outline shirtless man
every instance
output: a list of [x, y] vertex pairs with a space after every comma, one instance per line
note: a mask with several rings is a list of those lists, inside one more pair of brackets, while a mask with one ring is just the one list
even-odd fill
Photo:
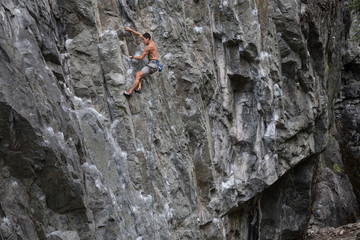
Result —
[[[123, 94], [128, 97], [131, 96], [133, 91], [135, 90], [135, 92], [141, 93], [141, 78], [153, 73], [157, 71], [159, 66], [158, 57], [158, 53], [157, 48], [149, 33], [146, 33], [142, 35], [139, 33], [128, 27], [125, 27], [125, 30], [129, 31], [133, 33], [137, 36], [141, 38], [146, 46], [144, 51], [143, 52], [140, 56], [129, 56], [129, 58], [134, 59], [141, 60], [146, 56], [148, 56], [149, 61], [147, 65], [140, 71], [136, 73], [136, 78], [134, 83], [132, 87], [129, 91], [125, 91]], [[137, 89], [135, 88], [138, 87]]]

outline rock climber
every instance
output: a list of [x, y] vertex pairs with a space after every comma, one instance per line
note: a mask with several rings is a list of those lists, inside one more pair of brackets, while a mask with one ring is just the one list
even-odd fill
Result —
[[141, 78], [153, 73], [157, 71], [159, 67], [158, 57], [158, 53], [157, 48], [149, 33], [146, 33], [142, 35], [134, 30], [128, 27], [125, 27], [125, 30], [130, 31], [143, 40], [143, 42], [146, 46], [144, 51], [143, 52], [140, 56], [129, 56], [129, 58], [134, 59], [141, 60], [146, 56], [148, 56], [148, 60], [149, 60], [148, 64], [140, 71], [136, 73], [136, 78], [134, 83], [131, 89], [128, 91], [123, 92], [124, 96], [130, 97], [134, 91], [138, 93], [141, 93]]

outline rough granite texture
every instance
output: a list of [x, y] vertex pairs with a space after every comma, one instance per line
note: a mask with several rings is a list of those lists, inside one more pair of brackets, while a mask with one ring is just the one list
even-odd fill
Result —
[[[359, 217], [360, 189], [360, 65], [359, 44], [350, 40], [359, 27], [358, 16], [346, 7], [349, 1], [329, 0], [158, 0], [136, 1], [114, 0], [0, 0], [0, 239], [102, 240], [121, 239], [239, 239], [243, 240], [268, 239], [316, 239], [316, 234], [326, 227], [337, 227], [356, 222]], [[139, 55], [144, 48], [140, 40], [124, 30], [124, 26], [129, 26], [142, 33], [149, 31], [157, 45], [164, 70], [143, 79], [143, 92], [126, 99], [121, 92], [131, 87], [136, 73], [147, 62], [127, 59], [127, 55]]]

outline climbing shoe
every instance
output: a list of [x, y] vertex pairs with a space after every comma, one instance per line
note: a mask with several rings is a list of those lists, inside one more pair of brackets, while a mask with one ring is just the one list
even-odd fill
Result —
[[161, 72], [163, 68], [163, 65], [159, 63], [158, 71]]
[[132, 94], [127, 91], [124, 91], [123, 93], [126, 97], [130, 97]]
[[134, 91], [139, 94], [141, 94], [141, 90], [135, 89]]

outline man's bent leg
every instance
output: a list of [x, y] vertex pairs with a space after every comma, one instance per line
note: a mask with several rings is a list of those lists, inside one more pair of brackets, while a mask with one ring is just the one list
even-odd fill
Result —
[[132, 93], [137, 86], [139, 85], [141, 78], [145, 76], [145, 74], [141, 71], [140, 71], [136, 73], [136, 78], [134, 83], [132, 87], [128, 92], [132, 94]]
[[144, 73], [141, 75], [143, 76], [141, 76], [139, 81], [137, 90], [141, 90], [142, 83], [141, 82], [141, 78], [146, 76], [149, 75], [151, 70], [149, 66], [145, 66], [145, 68], [144, 66], [140, 72]]
[[137, 88], [137, 90], [141, 91], [139, 90], [141, 90], [141, 86], [142, 82], [140, 81], [142, 80], [141, 77]]

